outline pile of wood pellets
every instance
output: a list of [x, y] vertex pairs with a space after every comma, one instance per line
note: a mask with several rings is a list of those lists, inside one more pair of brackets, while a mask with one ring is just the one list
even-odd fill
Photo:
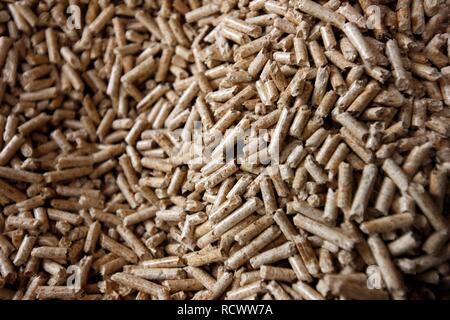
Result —
[[447, 182], [450, 169], [450, 1], [443, 0], [125, 0], [3, 0], [0, 5], [0, 299], [165, 300], [261, 300], [450, 299], [450, 194]]

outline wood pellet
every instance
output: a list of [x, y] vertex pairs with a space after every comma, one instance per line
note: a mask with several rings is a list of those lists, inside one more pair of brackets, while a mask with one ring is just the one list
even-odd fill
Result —
[[133, 0], [19, 1], [0, 1], [0, 300], [95, 300], [409, 300], [450, 298], [450, 202], [448, 180], [450, 169], [450, 2], [446, 0], [353, 0]]

